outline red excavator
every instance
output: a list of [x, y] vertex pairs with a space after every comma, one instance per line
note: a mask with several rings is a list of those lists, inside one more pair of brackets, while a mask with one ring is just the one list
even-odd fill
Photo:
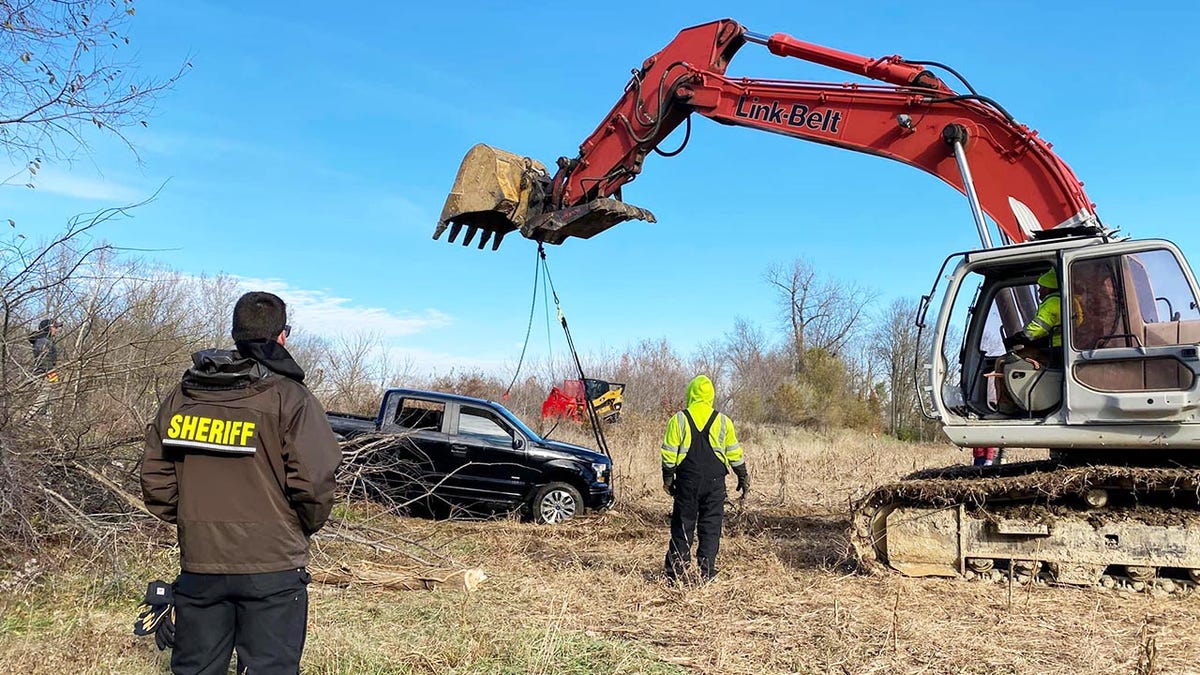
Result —
[[[914, 317], [930, 350], [915, 366], [918, 392], [928, 415], [939, 419], [949, 440], [963, 447], [1049, 447], [1052, 460], [925, 471], [871, 491], [852, 513], [854, 546], [866, 566], [884, 564], [905, 574], [999, 578], [1003, 570], [1015, 580], [1173, 590], [1194, 587], [1200, 580], [1200, 410], [1200, 314], [1196, 278], [1178, 247], [1166, 240], [1128, 240], [1101, 224], [1078, 179], [1043, 139], [946, 65], [897, 57], [868, 58], [801, 41], [784, 34], [760, 35], [729, 19], [688, 28], [637, 68], [617, 103], [572, 158], [560, 158], [553, 176], [538, 161], [479, 144], [467, 153], [434, 234], [454, 241], [465, 227], [464, 243], [497, 246], [509, 231], [546, 244], [591, 237], [629, 219], [655, 220], [651, 212], [622, 201], [621, 188], [636, 178], [650, 152], [671, 156], [658, 145], [694, 115], [898, 160], [937, 176], [966, 196], [983, 248], [949, 254]], [[802, 82], [729, 77], [725, 67], [746, 42], [762, 45], [775, 55], [797, 58], [876, 80], [883, 84]], [[1036, 358], [1014, 354], [1004, 347], [1036, 313], [1035, 286], [1051, 270], [1062, 300], [1058, 337]], [[995, 388], [1002, 387], [1018, 413], [998, 411]], [[944, 281], [937, 319], [927, 324], [927, 312]], [[955, 78], [966, 91], [957, 90], [933, 73], [936, 68]], [[993, 242], [987, 216], [998, 226], [1000, 242]]]

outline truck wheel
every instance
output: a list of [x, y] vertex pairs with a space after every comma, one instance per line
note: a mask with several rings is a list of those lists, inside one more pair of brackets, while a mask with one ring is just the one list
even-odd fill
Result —
[[536, 493], [531, 505], [531, 510], [535, 522], [547, 524], [557, 524], [571, 519], [582, 512], [583, 508], [580, 493], [577, 489], [569, 484], [561, 482], [554, 482], [541, 487]]

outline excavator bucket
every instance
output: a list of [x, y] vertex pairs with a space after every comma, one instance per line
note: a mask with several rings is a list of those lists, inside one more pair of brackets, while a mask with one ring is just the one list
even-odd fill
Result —
[[551, 180], [544, 165], [537, 161], [482, 144], [477, 144], [470, 149], [464, 158], [450, 193], [447, 198], [433, 238], [438, 239], [449, 227], [450, 233], [448, 239], [452, 244], [462, 229], [466, 227], [464, 246], [469, 245], [477, 233], [482, 233], [478, 246], [482, 250], [491, 238], [493, 251], [498, 248], [504, 236], [526, 224], [531, 214], [540, 214]]
[[506, 234], [518, 229], [523, 237], [557, 245], [570, 237], [589, 238], [619, 223], [634, 219], [656, 221], [651, 212], [611, 198], [599, 198], [583, 204], [555, 210], [547, 209], [553, 181], [543, 163], [479, 143], [470, 149], [464, 158], [432, 238], [437, 239], [448, 229], [448, 239], [452, 244], [465, 227], [464, 246], [470, 245], [479, 233], [478, 248], [483, 249], [490, 240], [495, 251]]

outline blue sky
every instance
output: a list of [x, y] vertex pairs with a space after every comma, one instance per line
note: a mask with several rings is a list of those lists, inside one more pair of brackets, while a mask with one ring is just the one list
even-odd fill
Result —
[[[1200, 13], [1191, 3], [789, 3], [662, 3], [659, 9], [607, 3], [208, 2], [141, 3], [131, 33], [145, 72], [167, 74], [188, 58], [194, 68], [161, 102], [147, 129], [132, 133], [143, 163], [118, 145], [98, 138], [88, 159], [45, 165], [37, 189], [0, 187], [6, 212], [34, 231], [52, 231], [77, 212], [139, 200], [166, 182], [157, 200], [101, 234], [118, 245], [155, 250], [146, 255], [187, 273], [224, 273], [261, 281], [293, 303], [295, 324], [317, 333], [376, 331], [425, 370], [476, 365], [500, 370], [516, 361], [527, 318], [535, 244], [512, 236], [497, 253], [432, 241], [432, 230], [461, 158], [473, 143], [484, 142], [544, 161], [571, 154], [620, 95], [631, 70], [687, 26], [730, 15], [759, 33], [787, 32], [802, 39], [873, 57], [893, 54], [948, 63], [1049, 141], [1081, 178], [1104, 221], [1138, 237], [1169, 237], [1200, 261], [1195, 201], [1200, 178], [1192, 123], [1200, 106], [1200, 66], [1193, 57]], [[577, 342], [586, 352], [622, 348], [642, 338], [666, 338], [684, 351], [729, 331], [736, 315], [767, 327], [775, 324], [776, 307], [761, 277], [768, 264], [805, 256], [821, 272], [880, 291], [880, 304], [926, 292], [944, 255], [979, 244], [964, 198], [936, 179], [898, 163], [697, 119], [689, 148], [674, 160], [653, 156], [624, 197], [657, 213], [658, 224], [629, 223], [596, 237], [550, 248], [548, 258]], [[746, 45], [728, 69], [737, 76], [845, 81], [851, 77]], [[544, 327], [530, 347], [535, 357], [545, 349]]]

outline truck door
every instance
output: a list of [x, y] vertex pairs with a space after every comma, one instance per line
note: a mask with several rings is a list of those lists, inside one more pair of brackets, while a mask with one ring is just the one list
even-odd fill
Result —
[[1068, 424], [1193, 421], [1200, 410], [1200, 362], [1196, 353], [1200, 342], [1200, 312], [1195, 277], [1175, 245], [1162, 240], [1115, 243], [1066, 253], [1063, 257], [1069, 296], [1063, 296], [1063, 325], [1067, 367], [1066, 396]]
[[432, 491], [434, 495], [453, 496], [455, 485], [445, 479], [455, 466], [450, 452], [449, 431], [450, 418], [445, 402], [404, 395], [394, 406], [388, 406], [381, 431], [395, 435], [396, 441], [389, 449], [391, 453], [386, 469], [390, 485], [408, 500]]
[[514, 505], [522, 501], [532, 484], [532, 473], [526, 457], [524, 436], [499, 415], [486, 407], [459, 403], [455, 430], [451, 433], [450, 446], [451, 452], [462, 461], [461, 472], [464, 487], [481, 501]]

